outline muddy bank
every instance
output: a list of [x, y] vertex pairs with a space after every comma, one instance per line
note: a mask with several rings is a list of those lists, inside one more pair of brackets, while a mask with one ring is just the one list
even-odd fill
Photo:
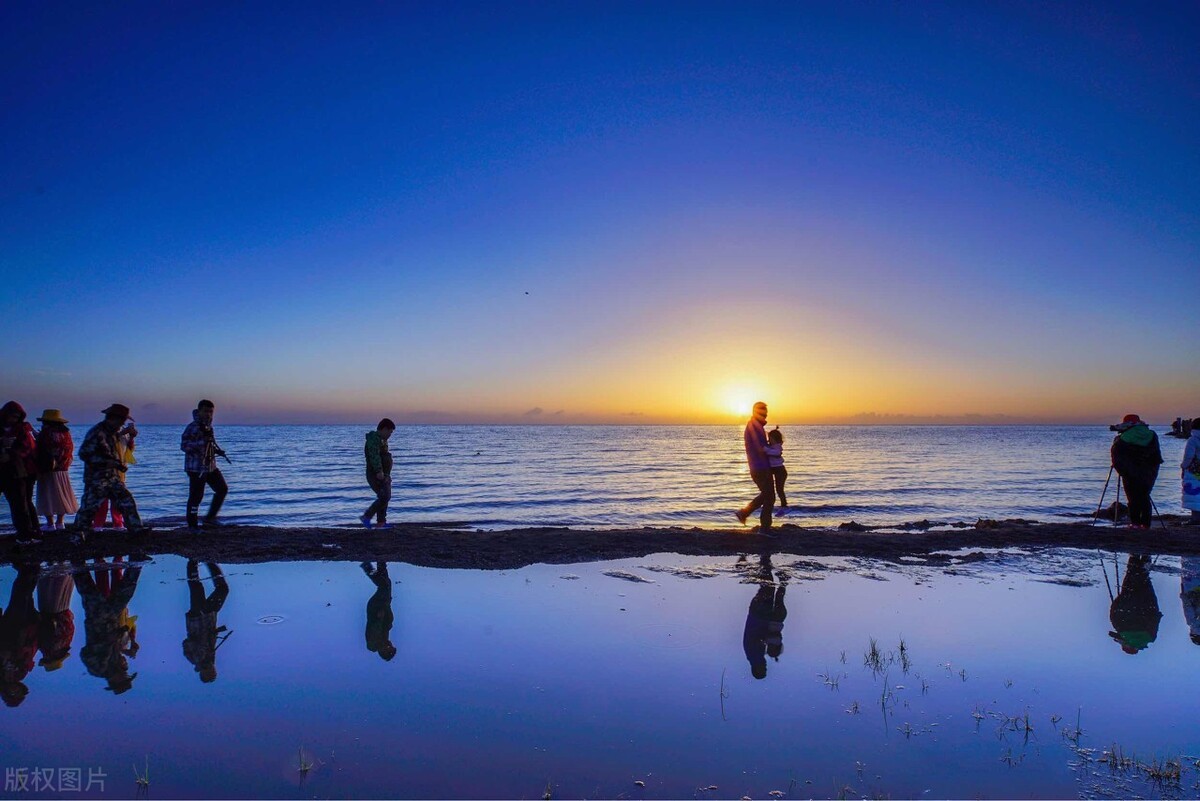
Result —
[[922, 524], [909, 524], [908, 530], [882, 531], [843, 526], [843, 530], [808, 528], [787, 524], [779, 527], [779, 538], [765, 538], [747, 529], [648, 528], [617, 530], [580, 530], [564, 528], [535, 528], [489, 531], [419, 525], [401, 525], [387, 532], [352, 528], [280, 528], [233, 526], [194, 535], [183, 529], [157, 530], [141, 540], [117, 533], [93, 534], [83, 545], [73, 545], [65, 535], [50, 534], [43, 543], [18, 548], [11, 537], [0, 538], [0, 563], [80, 559], [131, 553], [168, 554], [228, 564], [285, 561], [355, 561], [378, 560], [441, 568], [512, 569], [538, 563], [565, 564], [641, 557], [660, 552], [716, 556], [762, 551], [803, 556], [855, 556], [889, 560], [916, 556], [937, 562], [940, 550], [1009, 548], [1037, 549], [1069, 547], [1158, 554], [1200, 555], [1200, 527], [1181, 525], [1182, 520], [1168, 519], [1166, 528], [1157, 524], [1150, 532], [1079, 523], [1033, 523], [1026, 521], [981, 521], [972, 527], [927, 530]]

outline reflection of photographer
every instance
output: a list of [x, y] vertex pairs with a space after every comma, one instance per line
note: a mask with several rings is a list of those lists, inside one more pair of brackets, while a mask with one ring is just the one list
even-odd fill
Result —
[[1150, 529], [1152, 520], [1152, 506], [1151, 493], [1157, 478], [1159, 466], [1163, 461], [1157, 436], [1138, 415], [1130, 414], [1124, 417], [1122, 423], [1109, 427], [1111, 431], [1118, 432], [1111, 448], [1112, 466], [1121, 478], [1128, 498], [1130, 522], [1133, 528]]

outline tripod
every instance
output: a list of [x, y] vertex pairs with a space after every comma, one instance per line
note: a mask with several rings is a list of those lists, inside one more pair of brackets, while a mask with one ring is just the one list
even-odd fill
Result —
[[[1096, 511], [1093, 515], [1093, 519], [1091, 525], [1094, 526], [1098, 518], [1103, 507], [1103, 501], [1106, 495], [1115, 467], [1111, 466], [1103, 489]], [[1119, 476], [1116, 488], [1116, 498], [1113, 508], [1113, 521], [1115, 527], [1120, 517], [1120, 493], [1121, 485]]]

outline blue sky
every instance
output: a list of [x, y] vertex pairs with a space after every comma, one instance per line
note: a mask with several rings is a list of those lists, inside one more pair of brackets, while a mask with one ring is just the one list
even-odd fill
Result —
[[84, 417], [118, 399], [148, 420], [179, 421], [200, 395], [216, 398], [226, 421], [512, 420], [720, 422], [748, 398], [767, 397], [782, 422], [833, 422], [869, 412], [890, 419], [1110, 420], [1132, 410], [1159, 420], [1199, 413], [1200, 374], [1188, 366], [1197, 320], [1194, 289], [1200, 246], [1200, 9], [1193, 4], [479, 4], [10, 4], [1, 7], [0, 268], [7, 274], [5, 391], [31, 408], [58, 407]]

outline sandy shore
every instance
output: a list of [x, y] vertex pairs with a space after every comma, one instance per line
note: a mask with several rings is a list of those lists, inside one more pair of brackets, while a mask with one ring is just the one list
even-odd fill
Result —
[[649, 528], [614, 530], [591, 530], [560, 528], [528, 528], [485, 532], [454, 526], [400, 525], [390, 531], [373, 531], [360, 528], [281, 528], [233, 526], [194, 535], [183, 529], [156, 530], [141, 540], [117, 533], [94, 533], [83, 545], [73, 545], [65, 535], [50, 534], [43, 543], [18, 548], [11, 537], [0, 538], [0, 564], [28, 561], [61, 561], [133, 553], [168, 554], [228, 564], [285, 561], [356, 561], [379, 560], [442, 568], [511, 569], [537, 563], [566, 564], [641, 557], [656, 553], [712, 556], [762, 552], [810, 556], [855, 556], [890, 560], [914, 556], [937, 562], [939, 552], [999, 548], [1043, 549], [1064, 547], [1175, 555], [1200, 555], [1200, 527], [1182, 525], [1182, 518], [1168, 518], [1149, 532], [1080, 523], [1035, 523], [1017, 520], [981, 521], [972, 527], [926, 530], [920, 522], [902, 531], [881, 531], [846, 525], [839, 529], [809, 528], [788, 524], [779, 527], [779, 538], [765, 538], [748, 529]]

